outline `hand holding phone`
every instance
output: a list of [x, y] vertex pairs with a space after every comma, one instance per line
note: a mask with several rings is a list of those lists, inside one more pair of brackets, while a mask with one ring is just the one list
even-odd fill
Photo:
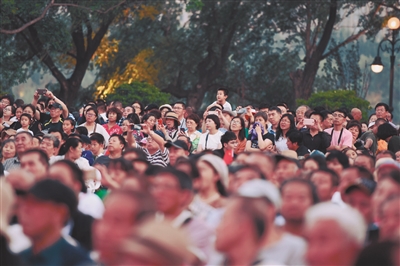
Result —
[[303, 121], [303, 123], [305, 126], [310, 125], [308, 126], [313, 126], [315, 124], [315, 120], [313, 119], [308, 119], [306, 117]]
[[45, 95], [47, 93], [47, 89], [37, 89], [38, 94], [41, 95]]

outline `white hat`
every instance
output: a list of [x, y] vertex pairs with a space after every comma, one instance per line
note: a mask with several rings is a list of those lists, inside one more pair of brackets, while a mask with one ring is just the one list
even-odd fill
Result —
[[371, 122], [370, 124], [369, 122], [368, 128], [370, 128], [374, 126], [375, 124], [375, 122]]
[[265, 197], [266, 198], [273, 203], [275, 207], [279, 210], [281, 206], [281, 196], [279, 191], [277, 187], [270, 182], [265, 180], [258, 179], [254, 179], [246, 182], [241, 186], [239, 187], [238, 192], [239, 195], [244, 197], [257, 198], [261, 198]]
[[200, 157], [199, 161], [205, 161], [211, 165], [216, 171], [219, 175], [221, 181], [225, 188], [225, 189], [228, 188], [229, 180], [229, 176], [228, 178], [229, 173], [228, 168], [226, 164], [223, 159], [215, 155], [211, 154], [207, 154]]

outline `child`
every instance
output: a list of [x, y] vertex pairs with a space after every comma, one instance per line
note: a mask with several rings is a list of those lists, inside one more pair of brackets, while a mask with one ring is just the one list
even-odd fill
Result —
[[17, 133], [23, 131], [28, 131], [32, 136], [34, 135], [32, 131], [28, 129], [32, 121], [32, 118], [30, 114], [24, 113], [22, 114], [21, 115], [20, 120], [21, 128], [20, 128], [16, 131]]
[[72, 118], [68, 117], [69, 118], [64, 119], [63, 126], [62, 126], [64, 133], [66, 133], [68, 135], [72, 134], [73, 132], [74, 134], [75, 128], [75, 122]]

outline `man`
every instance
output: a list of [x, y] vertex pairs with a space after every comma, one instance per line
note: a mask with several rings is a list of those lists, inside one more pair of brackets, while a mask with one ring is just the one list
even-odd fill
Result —
[[154, 217], [155, 211], [155, 204], [153, 199], [148, 193], [140, 191], [132, 191], [123, 189], [121, 190], [115, 190], [110, 193], [105, 200], [105, 211], [102, 219], [96, 221], [93, 226], [93, 240], [95, 248], [99, 253], [100, 261], [106, 265], [114, 265], [118, 261], [119, 263], [120, 255], [116, 251], [122, 240], [127, 236], [143, 222], [150, 218]]
[[275, 179], [275, 175], [274, 173], [276, 169], [276, 161], [274, 157], [272, 156], [267, 155], [261, 152], [251, 152], [247, 157], [245, 161], [246, 165], [252, 166], [260, 171], [266, 179], [270, 181], [276, 185], [278, 185]]
[[217, 103], [223, 106], [223, 110], [232, 111], [232, 107], [230, 103], [225, 100], [228, 98], [229, 90], [223, 87], [219, 87], [221, 88], [218, 88], [216, 97], [217, 101], [213, 103]]
[[358, 166], [366, 168], [370, 173], [374, 173], [375, 169], [375, 160], [372, 156], [364, 154], [359, 154], [354, 160], [354, 166]]
[[39, 146], [41, 150], [43, 150], [47, 155], [50, 160], [53, 156], [54, 156], [58, 155], [58, 151], [60, 146], [60, 142], [58, 138], [51, 134], [45, 134], [42, 139], [42, 141]]
[[250, 180], [257, 179], [265, 179], [264, 175], [259, 171], [257, 167], [253, 167], [249, 165], [238, 165], [240, 166], [236, 166], [236, 168], [233, 172], [233, 178], [230, 179], [229, 186], [229, 192], [235, 194], [236, 194], [239, 188], [245, 183]]
[[262, 245], [262, 249], [259, 254], [258, 261], [261, 261], [260, 265], [289, 265], [293, 266], [298, 265], [305, 265], [304, 256], [306, 249], [306, 242], [301, 238], [285, 232], [275, 225], [275, 218], [280, 210], [281, 204], [281, 196], [278, 189], [271, 182], [259, 179], [255, 179], [246, 182], [239, 188], [238, 193], [241, 197], [258, 198], [266, 199], [268, 206], [265, 211], [266, 220], [268, 229], [265, 235]]
[[385, 103], [381, 102], [375, 105], [375, 111], [377, 118], [381, 118], [386, 120], [387, 118], [387, 116], [390, 110], [389, 106]]
[[320, 112], [323, 117], [323, 119], [321, 123], [321, 126], [323, 130], [330, 128], [333, 126], [333, 116], [331, 112], [326, 110], [323, 110]]
[[169, 221], [176, 228], [182, 228], [188, 233], [188, 237], [197, 248], [203, 252], [197, 256], [205, 262], [210, 254], [212, 230], [204, 223], [199, 219], [194, 217], [193, 215], [187, 208], [193, 196], [193, 192], [192, 179], [185, 173], [170, 167], [166, 167], [155, 175], [151, 187], [151, 193], [155, 200], [158, 212], [158, 219]]
[[306, 125], [307, 129], [303, 131], [301, 131], [301, 133], [303, 137], [303, 142], [304, 146], [308, 148], [311, 151], [318, 150], [322, 152], [322, 153], [326, 153], [327, 148], [330, 146], [331, 141], [331, 137], [328, 133], [324, 132], [322, 127], [321, 122], [323, 118], [322, 114], [321, 114], [317, 112], [312, 112], [309, 119], [313, 119], [314, 123], [311, 125]]
[[52, 104], [48, 106], [50, 110], [50, 119], [46, 121], [43, 118], [41, 121], [43, 124], [43, 129], [46, 130], [53, 129], [62, 130], [63, 121], [61, 117], [63, 108], [60, 104], [55, 102], [55, 103]]
[[365, 178], [358, 178], [357, 181], [346, 188], [344, 194], [345, 194], [344, 201], [352, 207], [360, 212], [363, 216], [368, 228], [366, 233], [367, 237], [366, 238], [367, 244], [373, 243], [378, 241], [379, 235], [379, 230], [376, 224], [374, 224], [372, 204], [372, 195], [376, 187], [376, 182]]
[[362, 116], [362, 112], [361, 110], [357, 108], [353, 108], [351, 111], [351, 115], [353, 116], [353, 119], [358, 121], [361, 122]]
[[327, 169], [320, 169], [313, 172], [310, 177], [310, 181], [315, 185], [320, 202], [331, 201], [333, 194], [337, 191], [339, 183], [339, 176], [332, 170], [325, 168]]
[[224, 135], [221, 136], [221, 143], [223, 147], [219, 149], [213, 151], [214, 154], [220, 157], [228, 164], [232, 163], [234, 156], [234, 151], [237, 147], [238, 143], [236, 134], [230, 131], [226, 131]]
[[285, 219], [285, 224], [283, 228], [287, 232], [301, 237], [303, 232], [305, 211], [314, 204], [318, 203], [318, 198], [315, 192], [315, 189], [313, 185], [310, 181], [298, 178], [294, 178], [285, 181], [281, 187], [282, 203], [281, 210], [281, 214]]
[[98, 133], [94, 132], [96, 133], [92, 133], [90, 137], [91, 144], [90, 146], [90, 150], [93, 154], [94, 160], [95, 160], [99, 157], [104, 155], [104, 138], [102, 134]]
[[49, 166], [49, 159], [47, 155], [43, 150], [37, 149], [31, 149], [26, 151], [20, 155], [20, 159], [21, 169], [22, 169], [26, 170], [34, 175], [36, 180], [42, 179], [46, 174], [47, 170]]
[[11, 158], [6, 160], [3, 164], [4, 168], [5, 171], [9, 171], [15, 169], [19, 169], [20, 167], [20, 163], [19, 159], [20, 155], [33, 146], [33, 137], [29, 132], [25, 131], [21, 131], [16, 134], [15, 137], [16, 153], [16, 157]]
[[[326, 202], [315, 205], [308, 210], [305, 217], [305, 232], [308, 243], [306, 258], [310, 266], [331, 265], [352, 266], [364, 243], [365, 237], [365, 233], [367, 229], [365, 222], [361, 214], [351, 207], [346, 208], [342, 208], [332, 203]], [[320, 242], [323, 238], [323, 243]]]
[[344, 149], [344, 148], [351, 147], [353, 146], [352, 139], [352, 135], [350, 131], [343, 127], [347, 114], [345, 110], [341, 109], [337, 109], [332, 114], [334, 119], [333, 122], [333, 127], [325, 130], [325, 132], [331, 135], [331, 141], [330, 146], [326, 149], [329, 150], [336, 150], [340, 151]]
[[371, 122], [368, 126], [369, 130], [363, 133], [360, 138], [364, 143], [364, 147], [370, 151], [371, 155], [375, 155], [377, 151], [378, 146], [377, 135], [378, 127], [383, 124], [387, 122], [386, 120], [382, 118], [378, 118], [375, 122]]
[[268, 128], [268, 132], [274, 135], [275, 135], [276, 130], [279, 125], [280, 120], [282, 115], [281, 110], [281, 109], [275, 106], [271, 107], [270, 106], [268, 113], [268, 121], [270, 122], [270, 126]]
[[305, 155], [310, 153], [310, 151], [307, 147], [303, 145], [303, 134], [300, 132], [296, 130], [297, 131], [289, 131], [287, 135], [287, 145], [289, 149], [295, 151], [299, 159], [304, 158]]
[[275, 155], [277, 163], [275, 173], [275, 179], [278, 183], [280, 188], [280, 185], [286, 180], [295, 177], [299, 174], [301, 168], [299, 162], [295, 159], [287, 157], [280, 155]]
[[305, 105], [302, 105], [298, 107], [296, 111], [296, 124], [297, 122], [296, 128], [299, 130], [304, 127], [304, 125], [303, 121], [305, 117], [305, 113], [311, 108]]
[[180, 121], [180, 125], [178, 129], [179, 130], [183, 128], [183, 129], [187, 130], [185, 115], [185, 111], [186, 107], [185, 103], [181, 102], [176, 102], [173, 107], [173, 111], [178, 115], [178, 120]]
[[188, 157], [189, 153], [189, 151], [188, 147], [184, 141], [180, 140], [177, 140], [173, 142], [167, 142], [165, 145], [166, 149], [167, 147], [169, 151], [169, 158], [170, 164], [171, 166], [175, 166], [175, 164], [178, 158], [181, 157]]
[[50, 129], [49, 128], [48, 133], [54, 136], [58, 139], [60, 144], [59, 145], [58, 149], [56, 150], [55, 155], [58, 155], [61, 147], [65, 142], [68, 138], [68, 134], [67, 136], [62, 130], [56, 129]]
[[110, 159], [122, 158], [122, 153], [124, 149], [126, 146], [126, 142], [123, 136], [117, 134], [113, 134], [109, 139], [108, 148], [109, 155], [107, 156], [101, 156], [99, 157], [95, 160], [94, 165], [99, 164], [103, 165], [108, 166]]
[[81, 265], [93, 263], [89, 257], [87, 252], [65, 240], [61, 235], [61, 231], [72, 214], [76, 211], [77, 199], [73, 191], [58, 181], [49, 179], [45, 179], [35, 184], [28, 192], [27, 196], [20, 204], [18, 210], [18, 219], [22, 226], [24, 234], [29, 237], [32, 242], [32, 247], [23, 251], [19, 254], [23, 264], [30, 265]]

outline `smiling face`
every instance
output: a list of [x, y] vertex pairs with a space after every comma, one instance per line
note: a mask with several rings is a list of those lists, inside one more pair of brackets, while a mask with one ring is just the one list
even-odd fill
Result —
[[3, 159], [8, 159], [14, 157], [16, 154], [16, 146], [14, 142], [10, 141], [11, 142], [6, 143], [3, 148], [2, 151], [2, 155]]

